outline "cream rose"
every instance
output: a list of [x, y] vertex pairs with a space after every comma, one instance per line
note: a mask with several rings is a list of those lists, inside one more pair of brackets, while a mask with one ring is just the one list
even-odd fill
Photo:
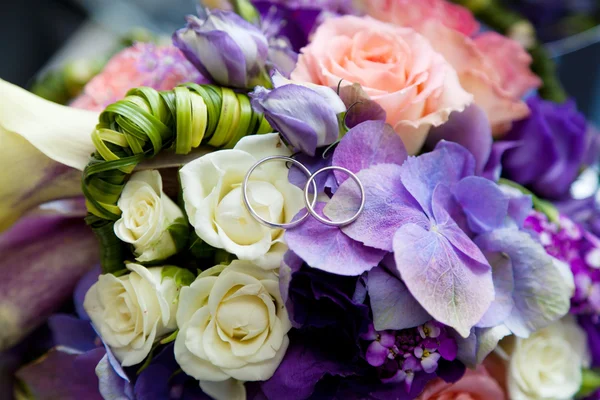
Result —
[[187, 225], [183, 218], [183, 213], [175, 203], [162, 192], [162, 180], [158, 171], [152, 170], [138, 172], [132, 175], [130, 179], [126, 184], [117, 205], [122, 212], [121, 218], [117, 220], [114, 226], [115, 233], [119, 239], [133, 246], [137, 261], [146, 262], [165, 259], [177, 253], [177, 242], [182, 238], [175, 238], [169, 229], [173, 224], [177, 223], [183, 227], [183, 232], [187, 232]]
[[401, 137], [409, 153], [416, 154], [422, 146], [431, 127], [446, 123], [451, 112], [464, 110], [474, 98], [462, 88], [456, 72], [443, 56], [434, 50], [427, 39], [412, 29], [397, 26], [379, 21], [370, 17], [345, 16], [338, 18], [331, 18], [322, 23], [315, 33], [310, 44], [303, 49], [296, 67], [291, 76], [293, 80], [310, 82], [335, 88], [341, 81], [343, 86], [358, 82], [370, 97], [382, 106], [387, 114], [387, 121]]
[[117, 358], [124, 367], [141, 363], [149, 353], [153, 344], [166, 335], [176, 330], [176, 310], [179, 287], [187, 278], [189, 284], [191, 272], [173, 266], [146, 268], [137, 264], [126, 264], [131, 273], [119, 277], [109, 274], [101, 275], [98, 280], [86, 293], [84, 307], [96, 329], [106, 344], [110, 346]]
[[[211, 246], [225, 250], [243, 260], [250, 260], [265, 269], [274, 269], [278, 267], [286, 250], [282, 231], [268, 228], [255, 220], [247, 210], [242, 199], [241, 183], [249, 169], [259, 160], [267, 156], [276, 155], [290, 156], [291, 152], [281, 141], [277, 133], [244, 137], [232, 150], [222, 150], [206, 155], [191, 162], [183, 167], [180, 172], [184, 201], [190, 224], [194, 227], [198, 236]], [[277, 223], [289, 222], [304, 207], [302, 190], [288, 182], [287, 176], [289, 171], [283, 161], [273, 161], [258, 168], [252, 175], [248, 186], [249, 200], [256, 212], [269, 221]]]
[[182, 289], [177, 312], [177, 324], [180, 330], [175, 343], [175, 357], [184, 372], [200, 381], [200, 385], [218, 400], [245, 399], [244, 386], [235, 381], [261, 381], [271, 378], [282, 359], [289, 343], [287, 334], [291, 326], [279, 289], [278, 276], [272, 271], [266, 271], [247, 261], [235, 260], [228, 266], [217, 266], [201, 273], [191, 285]]
[[526, 339], [516, 338], [509, 365], [507, 379], [508, 391], [512, 400], [564, 400], [571, 399], [579, 390], [582, 380], [582, 368], [589, 366], [590, 361], [585, 332], [580, 328], [572, 317], [567, 317], [550, 326], [536, 332]]

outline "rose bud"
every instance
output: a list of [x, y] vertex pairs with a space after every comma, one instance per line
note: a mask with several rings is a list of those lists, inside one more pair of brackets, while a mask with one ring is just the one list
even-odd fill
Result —
[[155, 170], [137, 172], [132, 176], [125, 186], [118, 202], [118, 207], [122, 212], [122, 216], [114, 225], [115, 234], [121, 240], [132, 245], [137, 261], [144, 262], [163, 260], [177, 253], [187, 240], [188, 229], [181, 210], [162, 190], [162, 181], [159, 172]]

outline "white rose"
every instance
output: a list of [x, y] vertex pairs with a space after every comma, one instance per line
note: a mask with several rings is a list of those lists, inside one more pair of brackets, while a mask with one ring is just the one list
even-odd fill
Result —
[[218, 266], [201, 273], [191, 285], [182, 289], [177, 312], [177, 324], [180, 330], [175, 343], [175, 357], [184, 372], [200, 381], [200, 386], [218, 400], [245, 399], [244, 386], [236, 381], [260, 381], [269, 379], [278, 367], [287, 349], [289, 341], [287, 334], [291, 327], [287, 312], [281, 298], [277, 275], [272, 271], [267, 271], [247, 261], [235, 260], [228, 266]]
[[516, 338], [509, 365], [508, 374], [508, 388], [511, 400], [564, 400], [571, 399], [579, 390], [582, 380], [582, 367], [588, 367], [590, 362], [586, 334], [577, 324], [573, 317], [570, 316], [534, 333], [527, 339]]
[[91, 319], [93, 324], [105, 343], [109, 345], [123, 366], [129, 366], [137, 364], [144, 360], [149, 353], [153, 344], [167, 334], [176, 330], [176, 311], [179, 288], [178, 279], [173, 279], [178, 271], [191, 276], [190, 272], [174, 267], [160, 267], [146, 268], [138, 264], [126, 264], [131, 273], [118, 277], [111, 274], [100, 275], [99, 279], [86, 293], [84, 307]]
[[168, 229], [177, 220], [182, 227], [187, 227], [181, 210], [171, 199], [162, 192], [162, 180], [158, 171], [151, 170], [134, 173], [125, 186], [117, 204], [122, 213], [121, 218], [114, 224], [114, 231], [117, 237], [124, 242], [133, 245], [137, 261], [146, 262], [166, 259], [177, 252], [177, 244]]
[[[283, 240], [283, 232], [263, 225], [253, 218], [243, 203], [241, 185], [248, 170], [259, 160], [267, 156], [276, 155], [290, 156], [291, 152], [281, 141], [277, 133], [244, 137], [232, 150], [221, 150], [208, 154], [189, 163], [180, 170], [180, 175], [184, 201], [190, 224], [194, 227], [198, 237], [213, 247], [223, 249], [243, 260], [248, 260], [266, 269], [274, 269], [278, 267], [287, 248]], [[248, 185], [249, 200], [256, 212], [264, 218], [274, 223], [288, 223], [304, 206], [302, 190], [288, 182], [288, 171], [285, 162], [276, 160], [263, 165], [254, 171]]]

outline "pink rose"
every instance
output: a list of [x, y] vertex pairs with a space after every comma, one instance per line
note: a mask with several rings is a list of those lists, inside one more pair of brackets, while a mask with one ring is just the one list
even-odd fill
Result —
[[462, 87], [474, 96], [475, 103], [485, 111], [496, 136], [509, 130], [512, 122], [529, 116], [529, 110], [522, 98], [527, 92], [540, 86], [542, 82], [529, 68], [532, 59], [519, 43], [494, 32], [483, 33], [474, 38], [470, 37], [477, 31], [476, 21], [467, 9], [449, 3], [445, 0], [368, 0], [366, 4], [366, 13], [384, 21], [414, 28], [428, 39], [435, 50], [442, 54], [457, 72]]
[[484, 367], [480, 366], [474, 371], [468, 369], [464, 376], [457, 382], [453, 384], [447, 383], [439, 378], [429, 383], [421, 394], [416, 400], [504, 400], [505, 396], [503, 391], [497, 382], [489, 375]]
[[148, 86], [158, 90], [169, 90], [182, 83], [188, 82], [207, 83], [198, 71], [184, 56], [177, 48], [171, 45], [159, 46], [149, 43], [137, 43], [131, 47], [125, 49], [113, 56], [100, 74], [93, 78], [84, 88], [83, 94], [71, 103], [72, 107], [102, 111], [106, 106], [123, 98], [130, 89], [142, 86]]
[[443, 56], [434, 50], [427, 39], [410, 28], [403, 28], [368, 17], [345, 16], [327, 19], [316, 31], [310, 44], [302, 50], [296, 69], [292, 73], [292, 80], [310, 82], [335, 88], [342, 80], [342, 85], [360, 84], [368, 95], [387, 112], [387, 121], [401, 137], [409, 153], [414, 154], [420, 150], [431, 127], [446, 123], [451, 112], [464, 110], [472, 101], [472, 96], [461, 87], [456, 72]]
[[413, 26], [430, 19], [442, 22], [447, 27], [458, 31], [468, 36], [472, 35], [479, 31], [480, 25], [469, 10], [461, 6], [453, 4], [445, 0], [367, 0], [364, 5], [364, 11], [369, 15], [377, 19], [403, 26]]

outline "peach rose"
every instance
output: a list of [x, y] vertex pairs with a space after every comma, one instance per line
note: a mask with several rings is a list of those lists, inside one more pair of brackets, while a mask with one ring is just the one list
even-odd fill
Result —
[[445, 0], [370, 0], [365, 3], [367, 14], [386, 22], [413, 28], [426, 37], [437, 52], [441, 53], [457, 72], [462, 87], [474, 96], [475, 103], [485, 111], [492, 126], [495, 136], [501, 135], [510, 129], [512, 121], [523, 119], [529, 115], [529, 109], [522, 98], [527, 92], [540, 86], [542, 82], [529, 68], [532, 61], [531, 57], [518, 42], [493, 32], [484, 33], [474, 38], [470, 37], [476, 32], [476, 22], [468, 10], [449, 3]]
[[439, 21], [449, 28], [456, 30], [468, 36], [472, 35], [479, 31], [480, 25], [469, 10], [459, 5], [453, 4], [445, 0], [368, 0], [364, 2], [364, 11], [369, 15], [380, 20], [404, 26], [410, 26], [422, 23], [423, 21], [431, 19]]
[[505, 396], [503, 391], [499, 385], [487, 372], [483, 366], [479, 366], [475, 371], [468, 369], [464, 376], [457, 382], [453, 384], [447, 383], [440, 379], [437, 379], [428, 384], [425, 389], [416, 400], [504, 400]]
[[451, 112], [464, 110], [472, 101], [472, 96], [461, 87], [456, 72], [443, 56], [434, 50], [427, 39], [412, 29], [400, 27], [382, 22], [370, 17], [345, 16], [327, 19], [316, 31], [311, 43], [303, 49], [296, 68], [292, 73], [292, 80], [310, 82], [335, 88], [342, 80], [342, 85], [360, 84], [368, 95], [387, 112], [387, 121], [401, 137], [409, 153], [416, 154], [422, 146], [431, 127], [446, 123]]

